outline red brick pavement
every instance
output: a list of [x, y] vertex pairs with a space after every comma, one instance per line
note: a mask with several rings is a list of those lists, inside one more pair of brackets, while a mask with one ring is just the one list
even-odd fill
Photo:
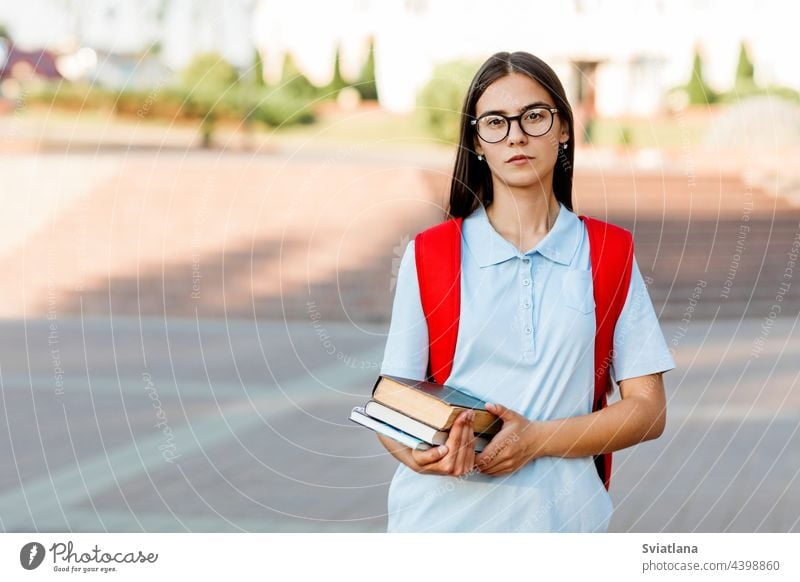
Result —
[[[106, 313], [185, 316], [306, 319], [313, 308], [328, 320], [387, 321], [391, 307], [393, 271], [409, 237], [440, 219], [448, 185], [448, 168], [435, 164], [392, 163], [339, 152], [293, 159], [240, 153], [159, 153], [127, 156], [116, 174], [95, 184], [85, 196], [72, 200], [48, 225], [29, 235], [23, 245], [5, 251], [0, 300], [3, 317]], [[707, 297], [694, 316], [738, 317], [750, 299], [749, 314], [758, 316], [774, 297], [798, 224], [799, 210], [746, 185], [737, 175], [666, 176], [656, 172], [578, 172], [574, 187], [576, 210], [622, 224], [634, 230], [642, 274], [652, 279], [651, 296], [664, 317], [680, 319], [697, 280], [707, 281]], [[727, 280], [732, 289], [726, 298], [719, 295]], [[788, 305], [799, 305], [796, 286]], [[738, 249], [742, 226], [750, 229]], [[731, 280], [731, 264], [737, 266]]]

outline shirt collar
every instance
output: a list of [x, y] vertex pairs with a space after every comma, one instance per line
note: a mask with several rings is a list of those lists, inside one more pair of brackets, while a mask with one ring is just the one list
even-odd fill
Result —
[[559, 201], [560, 209], [554, 225], [544, 238], [532, 249], [524, 253], [520, 252], [514, 245], [500, 235], [489, 222], [485, 208], [481, 205], [463, 221], [463, 231], [467, 246], [481, 268], [500, 263], [515, 257], [521, 258], [537, 253], [555, 262], [565, 265], [570, 265], [579, 245], [583, 231], [582, 222], [575, 213], [569, 210]]

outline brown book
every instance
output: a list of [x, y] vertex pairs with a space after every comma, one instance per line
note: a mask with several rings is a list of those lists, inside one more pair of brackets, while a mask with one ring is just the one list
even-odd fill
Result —
[[372, 399], [438, 430], [449, 430], [459, 415], [468, 408], [475, 411], [473, 426], [473, 432], [494, 435], [501, 429], [502, 422], [497, 416], [485, 409], [486, 402], [454, 388], [434, 383], [387, 375], [380, 375], [373, 388]]

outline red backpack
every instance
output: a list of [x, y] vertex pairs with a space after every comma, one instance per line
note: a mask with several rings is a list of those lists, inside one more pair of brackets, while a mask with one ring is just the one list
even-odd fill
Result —
[[[458, 334], [460, 310], [461, 240], [462, 218], [453, 218], [419, 233], [415, 238], [415, 256], [422, 306], [427, 321], [429, 340], [429, 359], [426, 376], [429, 381], [444, 384], [451, 372]], [[632, 268], [633, 252], [633, 240], [630, 231], [596, 219], [580, 215], [587, 228], [590, 248], [594, 298], [596, 307], [594, 411], [604, 408], [607, 402], [607, 391], [613, 389], [609, 370], [612, 359], [614, 328], [626, 300]], [[607, 490], [609, 489], [612, 453], [594, 456], [596, 468]]]

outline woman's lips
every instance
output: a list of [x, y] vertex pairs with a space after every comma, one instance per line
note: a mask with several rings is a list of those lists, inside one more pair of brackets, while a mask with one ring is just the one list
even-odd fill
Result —
[[517, 157], [508, 161], [507, 163], [513, 165], [525, 165], [529, 163], [533, 158], [527, 157]]

